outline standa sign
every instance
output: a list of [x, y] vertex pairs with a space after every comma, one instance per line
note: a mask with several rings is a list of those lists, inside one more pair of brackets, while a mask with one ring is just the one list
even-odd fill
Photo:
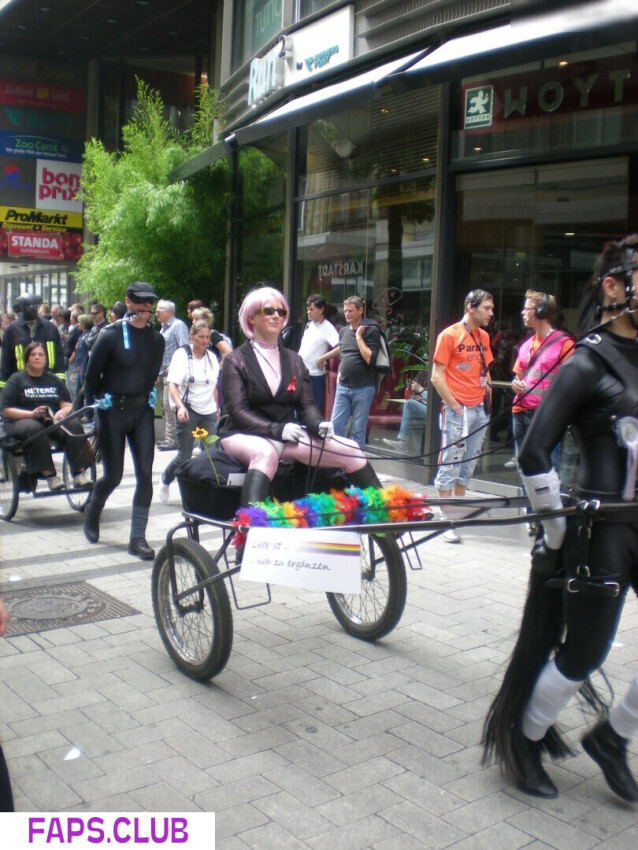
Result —
[[15, 256], [26, 256], [50, 259], [62, 259], [62, 247], [61, 234], [57, 233], [46, 234], [33, 231], [8, 231], [8, 254]]
[[474, 88], [468, 88], [465, 93], [464, 128], [471, 128], [491, 126], [493, 118], [494, 88], [491, 84]]
[[43, 160], [37, 159], [36, 191], [36, 208], [43, 209], [81, 211], [83, 203], [76, 196], [80, 188], [81, 170], [81, 165], [72, 163], [62, 163], [52, 160]]

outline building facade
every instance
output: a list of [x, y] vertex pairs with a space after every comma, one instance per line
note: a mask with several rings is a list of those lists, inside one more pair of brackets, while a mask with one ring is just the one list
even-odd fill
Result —
[[[396, 373], [384, 381], [372, 409], [369, 446], [397, 462], [406, 456], [386, 449], [384, 439], [397, 435], [408, 379], [427, 383], [430, 343], [441, 328], [460, 317], [465, 292], [478, 287], [493, 293], [497, 312], [492, 332], [496, 382], [509, 383], [516, 345], [523, 339], [520, 312], [527, 288], [556, 294], [563, 326], [574, 331], [578, 304], [595, 258], [608, 239], [637, 229], [636, 152], [638, 141], [637, 55], [638, 13], [623, 2], [563, 4], [557, 13], [545, 3], [453, 2], [366, 2], [342, 3], [230, 0], [223, 7], [220, 83], [227, 109], [226, 124], [210, 156], [228, 155], [237, 164], [257, 149], [276, 166], [260, 208], [243, 215], [240, 185], [232, 227], [227, 286], [227, 321], [230, 325], [244, 291], [263, 278], [281, 287], [291, 301], [294, 324], [303, 327], [305, 296], [316, 291], [338, 306], [351, 293], [365, 297], [368, 315], [382, 322], [395, 350]], [[488, 440], [476, 476], [498, 487], [517, 484], [516, 471], [504, 465], [511, 457], [508, 389], [498, 386]], [[430, 391], [420, 452], [411, 459], [410, 474], [429, 480], [436, 463], [438, 443], [438, 400]]]

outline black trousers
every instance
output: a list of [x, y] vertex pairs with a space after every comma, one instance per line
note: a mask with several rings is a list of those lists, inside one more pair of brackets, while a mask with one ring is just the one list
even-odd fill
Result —
[[0, 812], [14, 812], [14, 805], [12, 791], [7, 767], [1, 745], [0, 748]]
[[[575, 681], [584, 679], [603, 664], [614, 640], [628, 587], [638, 583], [638, 523], [608, 523], [604, 522], [594, 522], [587, 560], [592, 577], [618, 581], [621, 586], [619, 596], [612, 598], [565, 592], [563, 597], [566, 632], [564, 642], [556, 657], [557, 667], [564, 676]], [[565, 564], [580, 564], [583, 560], [578, 548], [578, 519], [570, 518], [564, 548]]]
[[149, 508], [152, 500], [152, 469], [154, 454], [154, 412], [146, 402], [138, 407], [134, 407], [121, 410], [114, 407], [106, 410], [97, 409], [98, 433], [104, 474], [95, 484], [93, 495], [97, 502], [103, 504], [120, 483], [123, 473], [126, 441], [128, 441], [134, 465], [136, 480], [136, 487], [133, 499], [133, 507]]
[[[53, 430], [46, 435], [34, 439], [25, 450], [28, 474], [37, 475], [44, 471], [55, 471], [55, 466], [51, 452], [50, 439], [64, 448], [71, 470], [75, 473], [83, 470], [90, 465], [92, 455], [86, 439], [80, 421], [72, 420], [64, 423], [64, 428], [71, 433], [67, 433], [61, 428]], [[47, 427], [40, 421], [35, 419], [21, 419], [6, 422], [7, 433], [21, 440], [25, 440], [30, 437], [38, 434]]]

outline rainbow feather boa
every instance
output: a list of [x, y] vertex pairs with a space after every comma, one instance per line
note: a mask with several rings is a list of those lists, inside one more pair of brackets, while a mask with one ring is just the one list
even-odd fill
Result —
[[313, 493], [295, 501], [283, 502], [270, 498], [238, 510], [232, 525], [238, 530], [234, 540], [235, 546], [240, 547], [245, 541], [245, 534], [239, 530], [258, 527], [310, 528], [372, 523], [402, 522], [414, 520], [430, 520], [434, 512], [426, 505], [424, 496], [414, 494], [395, 484], [380, 489], [373, 487], [362, 489], [352, 486], [342, 491], [332, 490], [328, 493]]

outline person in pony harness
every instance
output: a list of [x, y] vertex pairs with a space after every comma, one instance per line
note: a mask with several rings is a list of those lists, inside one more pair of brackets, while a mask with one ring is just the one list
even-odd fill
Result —
[[[552, 451], [571, 424], [581, 453], [575, 494], [582, 504], [575, 516], [542, 519], [542, 533], [534, 543], [529, 586], [520, 632], [500, 689], [489, 710], [484, 731], [484, 762], [496, 756], [522, 792], [541, 797], [555, 797], [559, 791], [541, 763], [544, 752], [557, 757], [571, 752], [555, 726], [559, 713], [579, 690], [598, 711], [600, 719], [581, 741], [584, 749], [600, 767], [609, 786], [623, 800], [638, 802], [638, 786], [627, 764], [627, 743], [638, 730], [638, 675], [609, 713], [588, 682], [591, 674], [601, 667], [612, 645], [629, 585], [638, 590], [638, 523], [635, 503], [638, 457], [638, 315], [636, 310], [638, 283], [638, 234], [610, 243], [598, 259], [581, 310], [580, 327], [586, 335], [577, 343], [575, 352], [557, 372], [536, 411], [522, 445], [519, 461], [528, 498], [535, 511], [562, 509], [559, 478], [551, 462]], [[621, 510], [599, 510], [607, 502], [621, 503]]]
[[125, 318], [109, 325], [100, 332], [91, 353], [85, 378], [86, 383], [100, 403], [97, 413], [98, 434], [104, 474], [96, 483], [84, 513], [84, 534], [91, 544], [99, 541], [101, 512], [108, 497], [119, 484], [123, 475], [125, 447], [128, 440], [135, 469], [136, 487], [133, 500], [129, 548], [129, 553], [143, 560], [153, 560], [154, 552], [145, 539], [152, 494], [152, 470], [154, 455], [154, 415], [156, 395], [155, 385], [161, 366], [164, 349], [164, 337], [148, 323], [153, 310], [152, 301], [157, 298], [148, 282], [138, 281], [127, 286], [125, 301], [128, 314]]
[[[556, 313], [557, 306], [555, 297], [549, 293], [527, 290], [521, 315], [525, 329], [534, 331], [519, 347], [513, 369], [514, 375], [511, 385], [515, 395], [512, 405], [512, 431], [516, 458], [518, 458], [523, 440], [538, 406], [559, 366], [574, 351], [574, 341], [570, 335], [552, 326], [552, 320]], [[552, 466], [558, 473], [560, 460], [560, 443], [552, 452]], [[537, 533], [533, 523], [530, 527], [530, 533]]]

